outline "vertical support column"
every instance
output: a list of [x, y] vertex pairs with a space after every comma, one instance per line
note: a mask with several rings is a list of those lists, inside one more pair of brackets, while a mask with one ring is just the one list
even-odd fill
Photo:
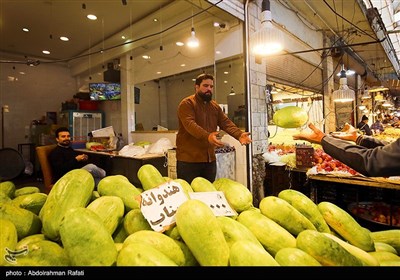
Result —
[[266, 98], [265, 91], [267, 78], [266, 73], [266, 63], [265, 59], [257, 58], [250, 53], [250, 43], [249, 39], [254, 32], [260, 27], [261, 23], [259, 16], [261, 13], [261, 1], [256, 2], [246, 1], [245, 17], [246, 29], [246, 60], [247, 88], [248, 128], [252, 135], [252, 143], [249, 148], [248, 157], [249, 171], [248, 175], [249, 179], [248, 183], [253, 196], [254, 205], [257, 206], [259, 202], [264, 196], [265, 162], [261, 155], [268, 146], [268, 138], [267, 134], [268, 124], [268, 117], [265, 99]]
[[[362, 111], [360, 115], [360, 111], [358, 107], [360, 104], [361, 106], [361, 97], [364, 91], [364, 88], [361, 76], [357, 74], [356, 73], [355, 88], [355, 103], [354, 101], [355, 107], [355, 119], [357, 124], [357, 120], [361, 119]], [[375, 121], [375, 118], [370, 118], [371, 124]]]
[[[333, 60], [331, 56], [327, 56], [323, 61], [322, 65], [323, 69], [322, 74], [323, 72], [323, 81], [327, 81], [324, 86], [323, 91], [323, 95], [324, 113], [323, 111], [325, 121], [324, 124], [324, 132], [328, 133], [336, 130], [336, 122], [335, 105], [332, 96], [334, 90], [334, 81], [333, 77], [334, 73]], [[328, 37], [324, 36], [324, 47], [329, 47], [329, 43], [327, 42], [327, 38]]]
[[121, 84], [121, 89], [122, 93], [121, 100], [121, 121], [122, 133], [125, 143], [131, 143], [132, 139], [131, 132], [135, 130], [135, 116], [134, 93], [133, 60], [129, 57], [131, 56], [127, 54], [120, 58]]

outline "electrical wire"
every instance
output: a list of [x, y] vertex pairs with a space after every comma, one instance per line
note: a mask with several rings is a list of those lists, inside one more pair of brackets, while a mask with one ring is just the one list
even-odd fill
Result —
[[365, 35], [372, 38], [374, 40], [378, 40], [378, 38], [372, 36], [368, 33], [361, 29], [357, 26], [355, 25], [350, 21], [345, 18], [341, 15], [336, 12], [336, 10], [331, 7], [326, 1], [327, 0], [323, 0], [323, 1], [325, 4], [334, 14], [342, 19], [355, 28]]
[[143, 40], [149, 38], [160, 35], [170, 30], [188, 20], [190, 20], [199, 15], [206, 12], [212, 8], [216, 7], [219, 9], [218, 5], [224, 0], [220, 0], [215, 3], [209, 3], [212, 5], [200, 11], [191, 16], [184, 19], [158, 32], [157, 32], [126, 42], [105, 48], [92, 52], [91, 51], [85, 54], [75, 56], [71, 58], [54, 60], [50, 61], [32, 60], [24, 61], [20, 61], [0, 60], [0, 63], [29, 64], [28, 63], [39, 65], [40, 64], [48, 64], [64, 62], [69, 62], [73, 60], [100, 53], [107, 51], [129, 44]]

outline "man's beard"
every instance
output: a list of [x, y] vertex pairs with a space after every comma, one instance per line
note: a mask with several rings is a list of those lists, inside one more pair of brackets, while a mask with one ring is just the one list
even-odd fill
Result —
[[69, 140], [65, 141], [63, 141], [59, 143], [60, 145], [66, 147], [70, 146], [71, 141]]
[[199, 95], [202, 100], [206, 102], [212, 101], [211, 100], [212, 98], [212, 94], [208, 94], [200, 92]]

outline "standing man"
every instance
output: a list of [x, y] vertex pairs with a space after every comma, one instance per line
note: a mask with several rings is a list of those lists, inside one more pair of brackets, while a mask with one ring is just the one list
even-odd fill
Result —
[[190, 184], [195, 177], [202, 177], [213, 182], [216, 176], [216, 162], [215, 147], [221, 147], [225, 144], [219, 140], [223, 137], [217, 129], [222, 130], [236, 139], [243, 145], [251, 143], [250, 132], [244, 132], [235, 125], [226, 115], [216, 101], [212, 99], [214, 83], [214, 77], [209, 74], [200, 74], [195, 81], [195, 93], [183, 99], [178, 106], [178, 114], [179, 126], [176, 139], [177, 177], [185, 180]]
[[82, 154], [77, 155], [73, 148], [70, 146], [71, 142], [70, 133], [67, 127], [60, 127], [55, 131], [55, 135], [57, 143], [56, 148], [50, 153], [49, 158], [50, 163], [53, 171], [53, 183], [60, 179], [63, 175], [70, 171], [74, 169], [82, 168], [90, 172], [93, 176], [95, 181], [95, 186], [104, 177], [106, 176], [106, 172], [101, 168], [93, 164], [87, 162], [88, 158], [88, 155]]

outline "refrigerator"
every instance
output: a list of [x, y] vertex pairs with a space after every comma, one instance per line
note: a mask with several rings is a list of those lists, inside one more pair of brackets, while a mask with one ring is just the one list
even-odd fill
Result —
[[59, 124], [62, 126], [68, 127], [70, 131], [72, 141], [88, 141], [91, 139], [88, 135], [91, 131], [99, 129], [105, 127], [105, 121], [104, 112], [100, 111], [93, 111], [71, 110], [62, 111], [59, 115]]

